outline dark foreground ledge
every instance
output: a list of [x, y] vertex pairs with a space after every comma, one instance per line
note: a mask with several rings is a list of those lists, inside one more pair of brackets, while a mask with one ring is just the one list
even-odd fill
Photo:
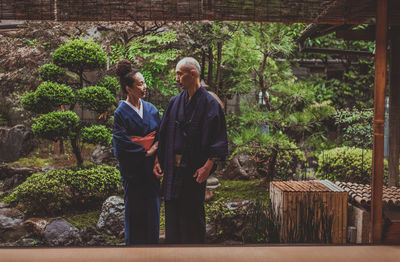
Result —
[[0, 262], [16, 261], [21, 262], [45, 262], [68, 261], [100, 262], [147, 261], [180, 261], [184, 262], [191, 261], [213, 261], [218, 262], [227, 261], [232, 262], [269, 261], [285, 261], [326, 262], [349, 261], [353, 262], [362, 261], [375, 261], [396, 262], [400, 261], [400, 246], [286, 246], [179, 246], [147, 247], [117, 248], [0, 248]]

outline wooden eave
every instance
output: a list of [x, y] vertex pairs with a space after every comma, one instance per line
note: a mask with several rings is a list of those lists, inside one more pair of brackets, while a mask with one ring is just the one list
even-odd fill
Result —
[[[68, 21], [102, 21], [155, 20], [178, 21], [221, 20], [282, 22], [295, 22], [325, 24], [374, 24], [376, 19], [376, 0], [292, 0], [133, 0], [129, 1], [123, 0], [0, 0], [0, 20], [45, 20]], [[400, 1], [391, 0], [391, 8], [389, 12], [389, 25], [400, 25]]]

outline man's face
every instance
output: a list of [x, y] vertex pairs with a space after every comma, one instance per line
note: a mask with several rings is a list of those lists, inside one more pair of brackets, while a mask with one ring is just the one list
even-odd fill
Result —
[[184, 89], [188, 89], [190, 87], [194, 85], [195, 75], [193, 71], [183, 66], [178, 66], [176, 69], [176, 80], [180, 87], [180, 88]]

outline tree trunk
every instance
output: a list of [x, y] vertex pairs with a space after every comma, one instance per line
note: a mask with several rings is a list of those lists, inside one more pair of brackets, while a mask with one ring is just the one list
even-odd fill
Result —
[[[267, 58], [270, 55], [266, 52], [268, 51], [265, 49], [263, 55], [263, 59], [261, 65], [260, 65], [258, 74], [259, 80], [259, 86], [262, 93], [262, 96], [266, 104], [267, 109], [269, 110], [271, 109], [271, 105], [268, 97], [266, 91], [267, 93], [267, 86], [265, 82], [263, 72], [264, 72]], [[258, 97], [257, 98], [258, 100]]]
[[81, 155], [81, 151], [78, 144], [78, 139], [79, 138], [75, 137], [71, 139], [71, 144], [73, 152], [76, 158], [78, 167], [81, 167], [83, 163], [83, 159]]
[[400, 142], [400, 37], [393, 34], [391, 49], [391, 58], [390, 77], [389, 100], [389, 155], [388, 159], [389, 171], [389, 186], [399, 186], [399, 164]]
[[200, 79], [203, 79], [204, 81], [205, 71], [205, 64], [206, 54], [204, 50], [202, 50], [202, 54], [201, 65], [201, 75]]
[[211, 88], [213, 84], [212, 85], [213, 73], [213, 54], [211, 46], [209, 46], [208, 53], [208, 76], [207, 83], [210, 87]]
[[64, 154], [64, 144], [62, 139], [55, 141], [54, 144], [54, 151], [55, 155], [60, 155]]
[[219, 96], [220, 82], [221, 69], [221, 65], [222, 47], [223, 43], [222, 42], [218, 42], [217, 45], [217, 70], [216, 75], [215, 92], [217, 96]]
[[[57, 156], [58, 155], [64, 154], [64, 146], [63, 139], [60, 139], [55, 142], [54, 152]], [[64, 105], [61, 105], [60, 108], [61, 111], [64, 111], [65, 109]]]
[[83, 87], [83, 71], [82, 69], [79, 73], [80, 85], [79, 89], [82, 89]]

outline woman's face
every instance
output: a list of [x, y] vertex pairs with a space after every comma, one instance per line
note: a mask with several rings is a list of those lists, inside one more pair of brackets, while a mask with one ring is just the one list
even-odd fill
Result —
[[126, 89], [128, 93], [128, 96], [132, 96], [132, 98], [137, 98], [135, 99], [142, 98], [142, 100], [145, 96], [147, 87], [143, 75], [139, 72], [135, 74], [134, 78], [135, 80], [133, 84], [133, 87], [127, 87]]

